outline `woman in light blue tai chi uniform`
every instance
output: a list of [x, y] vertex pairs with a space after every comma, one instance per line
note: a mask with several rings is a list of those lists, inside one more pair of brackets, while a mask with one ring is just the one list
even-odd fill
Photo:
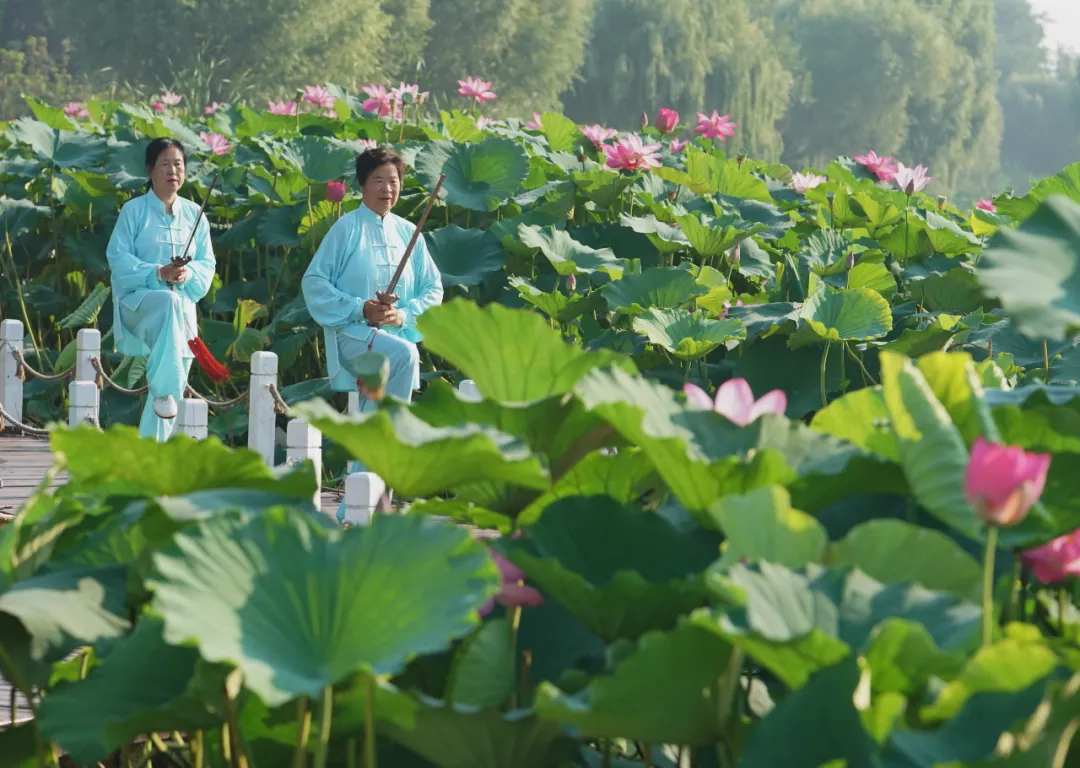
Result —
[[[145, 156], [150, 190], [131, 200], [122, 207], [107, 248], [114, 305], [113, 329], [116, 349], [127, 356], [147, 356], [146, 377], [150, 393], [139, 424], [139, 435], [167, 441], [174, 427], [178, 400], [183, 397], [193, 356], [187, 342], [197, 336], [196, 303], [208, 293], [216, 267], [207, 218], [200, 216], [200, 205], [177, 196], [185, 180], [186, 158], [183, 146], [176, 139], [160, 138], [150, 141]], [[188, 255], [192, 260], [184, 266], [172, 266], [171, 258], [180, 257], [193, 228], [195, 235]]]
[[[415, 321], [425, 310], [442, 302], [443, 292], [441, 276], [430, 255], [423, 236], [418, 238], [395, 291], [400, 300], [390, 308], [377, 301], [376, 291], [386, 291], [416, 227], [391, 211], [398, 199], [405, 168], [402, 158], [386, 147], [377, 147], [361, 153], [356, 159], [356, 177], [364, 198], [359, 208], [341, 217], [327, 233], [302, 279], [303, 296], [310, 315], [324, 330], [328, 374], [333, 391], [358, 391], [355, 362], [370, 350], [388, 358], [390, 371], [385, 394], [409, 403], [420, 383], [417, 343], [423, 340]], [[360, 396], [360, 411], [375, 410], [374, 402]], [[364, 471], [359, 461], [349, 463], [349, 472]], [[337, 514], [343, 519], [344, 501]]]

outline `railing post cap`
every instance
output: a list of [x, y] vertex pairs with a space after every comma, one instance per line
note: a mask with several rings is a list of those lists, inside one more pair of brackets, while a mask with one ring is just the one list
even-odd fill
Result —
[[276, 354], [272, 352], [262, 351], [254, 352], [251, 358], [251, 374], [273, 375], [278, 372], [278, 358]]
[[21, 321], [14, 319], [6, 319], [0, 322], [0, 338], [6, 341], [17, 341], [21, 342], [24, 336], [23, 325]]
[[347, 503], [359, 501], [363, 504], [372, 506], [377, 503], [386, 489], [385, 483], [379, 476], [372, 472], [355, 472], [347, 475], [345, 481], [345, 498]]
[[92, 328], [83, 328], [78, 331], [77, 336], [77, 346], [79, 349], [96, 348], [100, 348], [101, 335], [99, 330]]
[[201, 422], [205, 422], [208, 415], [208, 404], [204, 400], [197, 398], [183, 398], [179, 405], [179, 409], [180, 414], [184, 414], [185, 412], [191, 416], [202, 416]]
[[294, 418], [287, 423], [286, 437], [287, 447], [294, 448], [316, 448], [322, 446], [322, 436], [320, 430], [311, 425], [305, 419]]

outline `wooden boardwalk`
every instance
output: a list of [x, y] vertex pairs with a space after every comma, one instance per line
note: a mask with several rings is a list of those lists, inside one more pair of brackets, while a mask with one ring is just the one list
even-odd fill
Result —
[[[48, 440], [44, 438], [17, 436], [0, 434], [0, 525], [13, 518], [41, 483], [53, 462]], [[10, 698], [13, 688], [0, 678], [0, 732], [10, 725]], [[328, 511], [336, 509], [342, 497], [341, 493], [324, 489], [321, 501], [322, 509]], [[23, 697], [17, 694], [15, 723], [31, 720], [31, 714]], [[52, 483], [53, 489], [67, 481], [67, 473], [59, 473]]]

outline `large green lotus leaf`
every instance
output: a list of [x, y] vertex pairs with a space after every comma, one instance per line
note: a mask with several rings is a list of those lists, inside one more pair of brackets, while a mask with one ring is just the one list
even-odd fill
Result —
[[842, 765], [846, 768], [879, 768], [875, 746], [865, 731], [854, 703], [856, 689], [860, 683], [861, 671], [856, 659], [849, 657], [840, 663], [817, 672], [804, 687], [784, 698], [750, 733], [741, 753], [739, 763], [740, 768], [817, 768], [828, 765]]
[[679, 308], [708, 293], [709, 289], [703, 285], [687, 270], [675, 268], [650, 268], [639, 274], [626, 276], [603, 287], [602, 292], [607, 305], [613, 312], [632, 316], [643, 315], [649, 308], [662, 309]]
[[0, 594], [0, 633], [4, 638], [4, 655], [0, 659], [0, 675], [24, 692], [32, 685], [41, 685], [47, 680], [50, 665], [81, 646], [119, 638], [130, 626], [125, 605], [126, 589], [125, 581], [126, 573], [123, 567], [87, 567], [83, 566], [42, 573], [17, 581]]
[[744, 495], [728, 495], [719, 500], [710, 510], [711, 515], [726, 536], [722, 549], [723, 555], [715, 566], [725, 570], [737, 562], [763, 560], [793, 568], [821, 562], [828, 544], [828, 535], [823, 526], [811, 516], [792, 507], [788, 491], [779, 485], [756, 489]]
[[548, 506], [537, 522], [527, 528], [527, 538], [502, 545], [508, 555], [550, 599], [555, 600], [590, 630], [607, 641], [635, 637], [648, 630], [673, 627], [678, 616], [704, 604], [704, 590], [700, 572], [717, 557], [717, 544], [704, 537], [685, 535], [655, 513], [623, 505], [606, 496], [578, 496], [561, 499]]
[[5, 197], [0, 199], [0, 224], [5, 234], [13, 240], [26, 232], [33, 230], [41, 218], [47, 215], [50, 210], [46, 207], [37, 205], [26, 199], [10, 199]]
[[106, 139], [91, 133], [57, 130], [39, 121], [24, 117], [18, 119], [9, 125], [8, 134], [11, 140], [29, 145], [40, 158], [50, 160], [58, 167], [65, 168], [87, 169], [93, 167], [108, 154], [109, 148]]
[[830, 561], [833, 565], [857, 567], [873, 578], [884, 583], [895, 584], [914, 582], [932, 590], [951, 593], [973, 602], [979, 601], [981, 594], [982, 566], [946, 534], [894, 519], [880, 519], [865, 522], [852, 529], [844, 539], [832, 544]]
[[[793, 331], [797, 326], [799, 309], [795, 304], [787, 302], [774, 302], [763, 304], [752, 304], [741, 306], [730, 306], [726, 309], [727, 317], [737, 319], [744, 324], [747, 334], [747, 341], [763, 338], [767, 338], [775, 333], [781, 333], [786, 330]], [[785, 358], [790, 357], [790, 353], [785, 353]]]
[[485, 621], [478, 630], [464, 641], [456, 652], [446, 687], [446, 700], [452, 704], [498, 709], [507, 702], [515, 684], [515, 649], [514, 634], [508, 618]]
[[923, 624], [937, 646], [947, 651], [965, 650], [977, 634], [981, 618], [981, 608], [949, 594], [931, 591], [915, 584], [885, 585], [856, 569], [825, 569], [814, 564], [797, 571], [763, 561], [755, 566], [735, 565], [725, 574], [713, 569], [709, 575], [709, 586], [727, 608], [695, 616], [695, 622], [717, 631], [779, 677], [788, 687], [800, 688], [815, 671], [836, 663], [852, 650], [861, 654], [880, 623], [895, 616]]
[[1041, 203], [1055, 196], [1063, 196], [1080, 204], [1080, 161], [1066, 167], [1056, 175], [1045, 178], [1037, 182], [1025, 196], [1016, 198], [1011, 195], [1003, 195], [995, 199], [998, 214], [1021, 222], [1026, 220], [1035, 213]]
[[[224, 720], [222, 696], [225, 674], [200, 665], [196, 648], [167, 645], [162, 638], [163, 624], [157, 617], [144, 617], [136, 625], [132, 634], [122, 639], [100, 665], [91, 670], [84, 680], [60, 683], [44, 697], [39, 708], [40, 725], [45, 735], [81, 764], [92, 764], [103, 760], [127, 742], [147, 732], [176, 730], [187, 731], [214, 727]], [[204, 684], [210, 677], [217, 681], [213, 688]]]
[[550, 292], [542, 291], [528, 281], [512, 274], [508, 279], [509, 285], [518, 291], [519, 296], [528, 303], [534, 306], [559, 323], [568, 323], [586, 313], [603, 307], [603, 301], [599, 292], [592, 292], [586, 295], [576, 294], [567, 295], [558, 290], [557, 286]]
[[900, 459], [897, 440], [890, 427], [889, 414], [881, 386], [863, 388], [848, 393], [833, 401], [826, 407], [816, 412], [811, 423], [812, 428], [848, 441], [862, 449], [898, 463]]
[[640, 449], [624, 448], [614, 455], [593, 451], [578, 462], [546, 492], [531, 503], [518, 519], [523, 527], [536, 521], [546, 507], [560, 499], [576, 496], [605, 495], [621, 503], [629, 504], [660, 482], [646, 453]]
[[954, 337], [965, 332], [966, 326], [958, 316], [942, 314], [935, 317], [932, 322], [919, 329], [905, 328], [898, 338], [884, 345], [883, 349], [904, 354], [914, 359], [931, 352], [942, 351], [953, 342]]
[[612, 173], [603, 169], [586, 171], [576, 170], [571, 174], [571, 178], [577, 191], [587, 200], [593, 202], [600, 208], [609, 209], [622, 198], [624, 191], [634, 183], [633, 177], [625, 175]]
[[703, 214], [688, 214], [677, 217], [679, 226], [696, 252], [705, 257], [717, 257], [753, 235], [768, 229], [764, 224], [743, 221], [740, 217], [731, 215], [715, 218], [711, 218]]
[[678, 309], [649, 309], [634, 321], [634, 330], [646, 335], [652, 344], [660, 346], [682, 360], [690, 361], [703, 357], [727, 342], [745, 338], [746, 332], [739, 320], [728, 318], [721, 320], [709, 320], [701, 311], [693, 313]]
[[907, 215], [908, 219], [897, 224], [888, 235], [880, 238], [881, 246], [892, 253], [896, 259], [906, 265], [916, 260], [926, 259], [938, 254], [957, 256], [967, 253], [974, 253], [979, 250], [980, 240], [971, 233], [963, 230], [954, 222], [933, 211], [924, 212], [912, 210]]
[[493, 428], [475, 424], [437, 427], [425, 422], [406, 407], [396, 406], [358, 415], [343, 415], [320, 398], [298, 405], [294, 411], [363, 463], [400, 494], [409, 497], [428, 496], [471, 482], [499, 481], [542, 490], [548, 487], [547, 470], [522, 440]]
[[991, 407], [1003, 444], [1017, 445], [1029, 450], [1080, 453], [1080, 388], [1072, 386], [1044, 385], [1040, 383], [1011, 390], [987, 390], [985, 400]]
[[972, 312], [990, 303], [984, 296], [975, 273], [965, 268], [956, 268], [942, 275], [932, 275], [924, 279], [908, 282], [908, 290], [911, 298], [919, 302], [929, 311], [965, 314]]
[[486, 230], [478, 229], [463, 229], [454, 224], [425, 235], [428, 249], [441, 275], [444, 286], [462, 285], [473, 286], [480, 284], [487, 275], [502, 268], [506, 261], [506, 254], [498, 238]]
[[977, 540], [982, 539], [984, 526], [964, 495], [963, 479], [968, 461], [968, 452], [960, 432], [950, 418], [948, 412], [935, 395], [925, 377], [912, 361], [902, 355], [886, 352], [881, 354], [881, 368], [883, 395], [904, 473], [917, 501], [929, 512], [962, 533]]
[[888, 269], [883, 263], [868, 261], [861, 261], [853, 266], [846, 274], [845, 286], [849, 289], [867, 288], [878, 293], [887, 300], [891, 300], [897, 290], [896, 280]]
[[768, 191], [768, 186], [764, 181], [741, 168], [738, 160], [711, 154], [694, 148], [689, 148], [687, 157], [685, 173], [672, 169], [663, 168], [653, 171], [667, 180], [686, 185], [696, 194], [717, 194], [733, 198], [742, 198], [769, 203], [773, 201]]
[[432, 191], [441, 173], [447, 175], [439, 196], [449, 204], [476, 211], [495, 211], [518, 191], [529, 172], [529, 163], [524, 149], [511, 140], [503, 138], [489, 138], [477, 143], [464, 145], [445, 141], [432, 141], [418, 153], [414, 166], [427, 189]]
[[416, 321], [427, 350], [446, 360], [474, 382], [485, 398], [505, 403], [528, 403], [553, 395], [567, 393], [591, 369], [614, 362], [633, 370], [633, 363], [623, 356], [605, 350], [587, 351], [568, 343], [535, 312], [511, 309], [493, 303], [482, 308], [471, 302], [457, 299], [428, 310]]
[[541, 251], [559, 275], [605, 273], [615, 279], [621, 277], [625, 268], [625, 260], [617, 258], [610, 248], [594, 249], [575, 240], [566, 230], [551, 226], [542, 227], [523, 223], [519, 226], [518, 237], [524, 245]]
[[[793, 350], [787, 348], [788, 337], [777, 334], [740, 347], [740, 353], [733, 361], [733, 377], [746, 379], [757, 398], [774, 389], [781, 389], [787, 396], [787, 415], [794, 418], [821, 408], [820, 382], [821, 349], [809, 346]], [[831, 392], [840, 390], [841, 380], [840, 354], [829, 354], [826, 368], [826, 389]], [[850, 358], [846, 364], [846, 375], [859, 377]], [[744, 317], [735, 308], [730, 311], [730, 317]], [[788, 319], [797, 319], [797, 309]]]
[[674, 253], [689, 250], [690, 246], [689, 240], [680, 228], [673, 222], [659, 220], [655, 215], [634, 216], [624, 213], [620, 217], [620, 224], [635, 232], [646, 235], [649, 241], [662, 253]]
[[1015, 622], [1006, 627], [1006, 636], [992, 645], [980, 648], [948, 683], [931, 704], [922, 708], [920, 716], [928, 721], [944, 720], [954, 717], [973, 694], [998, 692], [1017, 693], [1052, 674], [1059, 665], [1059, 658], [1036, 627]]
[[541, 115], [540, 126], [551, 150], [558, 152], [571, 152], [575, 150], [582, 138], [581, 131], [575, 122], [564, 115], [557, 112], [546, 112]]
[[825, 286], [805, 302], [800, 313], [800, 327], [790, 338], [789, 345], [793, 350], [811, 343], [868, 340], [885, 336], [892, 328], [892, 314], [888, 302], [876, 291], [866, 288], [836, 290]]
[[301, 172], [306, 178], [316, 182], [324, 183], [341, 179], [350, 175], [355, 166], [355, 154], [348, 149], [335, 145], [325, 138], [320, 136], [306, 135], [291, 139], [281, 144], [277, 156]]
[[273, 707], [298, 696], [318, 697], [325, 688], [361, 671], [376, 675], [397, 674], [413, 655], [441, 651], [476, 624], [476, 610], [497, 591], [497, 570], [482, 545], [461, 528], [412, 516], [382, 516], [370, 526], [341, 529], [324, 529], [307, 516], [279, 508], [252, 520], [220, 515], [176, 535], [173, 544], [154, 555], [155, 573], [147, 580], [154, 592], [153, 607], [164, 619], [166, 642], [177, 645], [195, 644], [204, 660], [234, 664], [243, 672], [245, 685]]
[[869, 225], [867, 229], [870, 237], [876, 237], [879, 230], [884, 229], [902, 220], [903, 212], [883, 195], [865, 189], [850, 197], [851, 209], [864, 217]]
[[966, 662], [965, 652], [948, 653], [939, 649], [925, 627], [915, 622], [903, 619], [887, 619], [876, 628], [864, 657], [869, 668], [871, 689], [875, 693], [898, 693], [908, 696], [916, 694], [935, 678], [950, 680], [957, 674]]
[[408, 730], [392, 724], [380, 725], [380, 732], [440, 768], [550, 768], [567, 764], [578, 749], [577, 742], [565, 734], [559, 724], [540, 717], [531, 710], [514, 710], [504, 713], [496, 710], [448, 704], [419, 694], [420, 706], [416, 714], [416, 727]]
[[703, 745], [711, 743], [721, 736], [718, 708], [719, 686], [729, 665], [731, 646], [715, 634], [687, 622], [668, 632], [649, 632], [642, 636], [633, 651], [623, 657], [611, 674], [595, 678], [584, 690], [573, 694], [566, 693], [547, 682], [537, 689], [536, 710], [544, 718], [575, 728], [584, 738], [624, 738], [657, 744]]
[[991, 241], [979, 261], [978, 280], [987, 295], [999, 300], [1020, 332], [1032, 338], [1063, 339], [1080, 327], [1080, 203], [1061, 197], [1052, 197], [1044, 202], [1029, 219], [1016, 230], [1002, 228]]
[[84, 489], [105, 488], [143, 495], [176, 496], [215, 489], [232, 488], [258, 490], [280, 494], [299, 500], [310, 499], [316, 490], [315, 480], [311, 472], [297, 472], [287, 467], [271, 469], [254, 450], [229, 448], [213, 437], [197, 441], [181, 435], [163, 443], [140, 438], [135, 428], [117, 424], [105, 431], [86, 428], [53, 430], [50, 436], [51, 447], [55, 455], [64, 457], [71, 484]]

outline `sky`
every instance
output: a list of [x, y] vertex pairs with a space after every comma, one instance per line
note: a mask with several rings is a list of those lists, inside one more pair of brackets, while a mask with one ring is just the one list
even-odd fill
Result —
[[1080, 0], [1029, 0], [1032, 7], [1039, 13], [1045, 16], [1044, 25], [1047, 36], [1046, 44], [1051, 51], [1055, 51], [1059, 46], [1064, 46], [1076, 54], [1080, 54]]

